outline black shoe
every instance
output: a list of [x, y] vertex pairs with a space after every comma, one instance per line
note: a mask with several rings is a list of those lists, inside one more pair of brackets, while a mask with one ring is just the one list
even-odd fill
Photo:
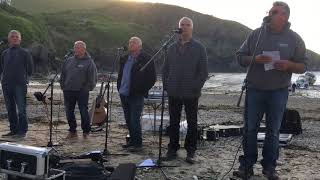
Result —
[[244, 179], [247, 179], [254, 175], [254, 172], [252, 168], [249, 168], [247, 172], [247, 176], [246, 178], [246, 174], [244, 169], [239, 169], [241, 168], [237, 169], [239, 170], [233, 171], [233, 176]]
[[26, 133], [19, 133], [17, 134], [16, 134], [12, 137], [17, 138], [25, 138], [26, 137]]
[[138, 152], [142, 151], [142, 145], [133, 145], [129, 147], [128, 150], [128, 151], [133, 152]]
[[86, 133], [88, 132], [84, 133], [86, 132], [83, 133], [83, 138], [86, 139], [89, 137], [90, 133]]
[[186, 162], [190, 164], [194, 164], [196, 162], [195, 159], [195, 153], [187, 153]]
[[168, 150], [166, 154], [166, 157], [162, 158], [164, 161], [171, 161], [177, 158], [177, 156], [178, 156], [176, 151], [172, 150]]
[[3, 136], [1, 137], [11, 137], [17, 134], [18, 133], [10, 132], [6, 134], [1, 135]]
[[269, 180], [280, 180], [281, 179], [277, 174], [275, 171], [270, 171], [263, 169], [262, 172], [268, 179]]
[[126, 149], [133, 146], [133, 144], [124, 144], [123, 143], [122, 148]]

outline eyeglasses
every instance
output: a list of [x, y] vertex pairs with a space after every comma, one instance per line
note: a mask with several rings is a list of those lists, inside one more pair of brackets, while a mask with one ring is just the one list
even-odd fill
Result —
[[279, 15], [277, 14], [286, 15], [286, 12], [282, 12], [278, 10], [269, 10], [271, 11], [267, 11], [266, 14], [270, 16]]
[[280, 12], [277, 10], [271, 10], [273, 11], [269, 11], [269, 15], [276, 15]]
[[180, 24], [181, 28], [183, 26], [189, 26], [187, 27], [191, 26], [191, 24], [183, 23]]

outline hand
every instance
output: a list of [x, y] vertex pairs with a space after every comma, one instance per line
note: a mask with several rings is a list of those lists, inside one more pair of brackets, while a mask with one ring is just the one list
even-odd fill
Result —
[[257, 55], [255, 58], [255, 62], [260, 64], [264, 64], [268, 63], [272, 61], [272, 58], [269, 56], [264, 55], [260, 54], [261, 55]]
[[293, 63], [287, 60], [278, 60], [280, 61], [276, 61], [274, 64], [275, 69], [277, 70], [284, 71], [288, 71], [291, 67]]

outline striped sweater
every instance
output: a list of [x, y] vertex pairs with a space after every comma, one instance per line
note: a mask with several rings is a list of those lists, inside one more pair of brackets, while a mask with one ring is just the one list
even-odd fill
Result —
[[168, 54], [167, 59], [164, 63], [162, 71], [163, 75], [164, 87], [167, 92], [169, 96], [175, 97], [186, 98], [191, 98], [200, 97], [202, 88], [208, 76], [207, 63], [207, 56], [206, 51], [203, 45], [193, 39], [183, 45], [178, 41], [172, 44], [168, 49]]

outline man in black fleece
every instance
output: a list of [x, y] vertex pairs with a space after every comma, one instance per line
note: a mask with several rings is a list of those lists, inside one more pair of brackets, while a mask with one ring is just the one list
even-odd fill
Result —
[[126, 122], [129, 132], [131, 139], [127, 145], [123, 145], [123, 148], [129, 148], [129, 151], [140, 151], [142, 146], [142, 139], [140, 119], [141, 113], [143, 109], [144, 103], [144, 97], [147, 97], [149, 89], [155, 84], [156, 78], [155, 68], [153, 63], [149, 64], [145, 70], [141, 71], [140, 70], [148, 61], [151, 57], [142, 51], [142, 42], [140, 38], [136, 37], [132, 37], [129, 41], [129, 53], [120, 59], [120, 68], [118, 73], [117, 86], [121, 101], [125, 117]]
[[74, 111], [76, 103], [78, 103], [78, 105], [81, 117], [81, 127], [83, 131], [83, 137], [86, 138], [89, 134], [91, 129], [90, 125], [90, 121], [88, 111], [88, 105], [89, 91], [91, 91], [95, 88], [97, 81], [97, 71], [96, 66], [94, 62], [86, 51], [86, 44], [82, 41], [76, 41], [74, 44], [74, 55], [66, 60], [63, 66], [60, 81], [60, 85], [64, 95], [64, 101], [66, 114], [69, 126], [69, 133], [66, 139], [72, 138], [76, 138], [77, 134], [76, 130], [77, 126]]
[[[2, 136], [7, 137], [11, 136], [16, 137], [25, 137], [28, 129], [28, 124], [26, 110], [26, 96], [27, 90], [28, 78], [32, 73], [33, 67], [33, 63], [31, 54], [20, 46], [21, 40], [21, 32], [14, 30], [10, 31], [8, 36], [9, 44], [9, 48], [2, 52], [1, 56], [0, 69], [0, 73], [2, 76], [1, 81], [4, 98], [6, 106], [8, 113], [8, 117], [10, 125], [10, 132]], [[18, 115], [17, 117], [16, 106], [18, 109]]]
[[187, 152], [187, 156], [186, 161], [190, 163], [194, 163], [194, 159], [197, 143], [197, 123], [198, 101], [201, 94], [201, 90], [208, 76], [207, 63], [207, 55], [204, 46], [200, 43], [192, 38], [193, 27], [193, 23], [191, 19], [184, 16], [179, 22], [179, 26], [183, 31], [178, 41], [177, 41], [170, 46], [168, 50], [168, 58], [163, 67], [164, 87], [168, 94], [169, 98], [169, 107], [170, 121], [169, 132], [170, 142], [168, 145], [167, 160], [171, 160], [177, 158], [177, 151], [180, 147], [179, 142], [179, 126], [182, 108], [184, 104], [188, 128], [184, 146]]

